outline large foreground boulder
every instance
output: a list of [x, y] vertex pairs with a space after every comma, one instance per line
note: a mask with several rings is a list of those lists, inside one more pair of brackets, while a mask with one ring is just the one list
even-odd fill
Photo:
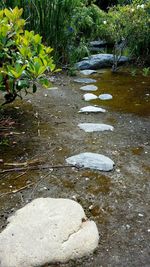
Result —
[[[113, 63], [113, 54], [98, 54], [94, 55], [89, 56], [91, 57], [86, 57], [81, 61], [75, 64], [75, 67], [80, 70], [84, 70], [89, 69], [93, 70], [102, 68], [111, 67], [112, 67]], [[119, 64], [123, 64], [127, 62], [128, 62], [128, 58], [124, 56], [123, 55], [120, 59]]]
[[0, 267], [29, 267], [42, 266], [47, 263], [62, 262], [66, 262], [70, 259], [81, 257], [90, 253], [97, 247], [99, 238], [98, 231], [96, 225], [93, 221], [88, 221], [82, 208], [78, 203], [72, 200], [66, 199], [39, 198], [17, 211], [8, 221], [9, 223], [4, 231], [0, 235]]

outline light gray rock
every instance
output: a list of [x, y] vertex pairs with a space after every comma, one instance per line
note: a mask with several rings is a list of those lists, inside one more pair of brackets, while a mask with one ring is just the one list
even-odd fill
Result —
[[106, 46], [107, 42], [106, 44], [106, 41], [100, 40], [95, 40], [97, 41], [92, 41], [89, 43], [91, 47], [100, 47], [98, 48]]
[[78, 78], [73, 80], [75, 81], [73, 82], [82, 83], [94, 83], [97, 81], [95, 79], [85, 78]]
[[97, 123], [82, 123], [78, 124], [79, 128], [85, 131], [86, 132], [95, 132], [99, 131], [97, 132], [109, 131], [113, 131], [114, 129], [114, 127], [110, 125]]
[[81, 70], [80, 73], [84, 75], [90, 75], [94, 73], [96, 73], [96, 71], [94, 70]]
[[78, 203], [72, 200], [66, 199], [38, 198], [16, 212], [13, 216], [8, 219], [9, 223], [4, 231], [0, 235], [0, 267], [29, 267], [42, 266], [47, 263], [62, 262], [66, 262], [70, 259], [81, 257], [90, 253], [97, 247], [99, 238], [98, 232], [95, 222], [87, 220], [83, 209]]
[[82, 153], [68, 158], [66, 159], [67, 163], [75, 165], [79, 165], [77, 166], [87, 168], [91, 169], [94, 169], [102, 171], [109, 171], [113, 169], [114, 163], [111, 159], [103, 155], [95, 153], [87, 152], [86, 153]]
[[[112, 67], [113, 63], [113, 54], [97, 54], [95, 55], [91, 55], [90, 57], [86, 57], [81, 61], [75, 64], [76, 69], [83, 70], [88, 69], [92, 69], [94, 70], [107, 67]], [[124, 56], [123, 55], [120, 59], [119, 64], [123, 64], [127, 62], [128, 62], [128, 58]]]
[[97, 96], [91, 93], [86, 93], [86, 95], [85, 93], [83, 97], [85, 101], [88, 101], [93, 100], [99, 98]]
[[93, 85], [87, 85], [80, 87], [80, 90], [87, 91], [95, 91], [99, 88], [97, 86]]
[[89, 112], [98, 113], [100, 112], [105, 113], [106, 111], [106, 110], [102, 108], [93, 106], [87, 106], [82, 108], [81, 108], [79, 112], [80, 113], [91, 113]]
[[104, 100], [109, 100], [113, 98], [111, 94], [101, 94], [100, 96], [99, 94], [99, 99]]

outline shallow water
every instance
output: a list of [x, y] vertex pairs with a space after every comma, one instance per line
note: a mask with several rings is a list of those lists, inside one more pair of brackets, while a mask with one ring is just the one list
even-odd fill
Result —
[[[2, 118], [11, 118], [15, 123], [12, 128], [5, 131], [7, 144], [0, 146], [0, 159], [4, 159], [0, 166], [1, 170], [11, 167], [5, 163], [22, 163], [27, 162], [27, 167], [21, 172], [0, 173], [0, 214], [2, 231], [6, 224], [6, 218], [16, 210], [35, 198], [40, 197], [64, 197], [73, 199], [81, 203], [88, 217], [96, 221], [100, 235], [100, 243], [98, 249], [92, 256], [65, 264], [60, 264], [56, 266], [74, 267], [78, 266], [87, 267], [131, 267], [136, 266], [148, 267], [150, 262], [149, 257], [149, 207], [150, 197], [149, 176], [150, 172], [149, 159], [150, 123], [149, 125], [150, 105], [149, 97], [150, 91], [150, 78], [139, 75], [133, 78], [126, 69], [119, 73], [113, 74], [108, 70], [101, 74], [94, 74], [90, 76], [98, 81], [95, 85], [99, 87], [99, 91], [93, 92], [98, 95], [102, 93], [108, 93], [114, 95], [112, 100], [98, 100], [90, 101], [88, 105], [93, 103], [105, 108], [107, 113], [89, 114], [78, 113], [79, 109], [87, 104], [83, 99], [83, 93], [80, 89], [80, 84], [74, 83], [72, 78], [61, 75], [56, 77], [54, 86], [58, 86], [59, 90], [39, 90], [34, 97], [29, 95], [22, 102], [18, 100], [5, 108], [1, 113]], [[109, 173], [73, 168], [51, 168], [55, 165], [66, 165], [65, 158], [82, 152], [91, 152], [103, 154], [111, 158], [115, 163], [115, 169]], [[87, 122], [111, 124], [114, 128], [114, 132], [86, 133], [78, 128], [78, 124]], [[30, 170], [31, 165], [50, 166], [46, 169], [38, 168], [36, 170]]]
[[145, 77], [141, 74], [134, 76], [133, 77], [129, 71], [129, 70], [122, 69], [124, 70], [116, 73], [112, 73], [111, 71], [106, 71], [103, 75], [99, 76], [97, 74], [97, 83], [94, 84], [100, 89], [94, 93], [98, 95], [106, 93], [110, 94], [114, 97], [108, 101], [104, 101], [99, 99], [92, 101], [92, 103], [99, 105], [107, 106], [113, 110], [126, 113], [133, 113], [142, 116], [146, 116], [150, 115], [150, 75], [149, 77]]

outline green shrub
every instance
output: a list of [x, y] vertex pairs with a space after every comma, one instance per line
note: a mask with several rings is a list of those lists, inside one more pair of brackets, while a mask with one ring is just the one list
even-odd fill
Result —
[[17, 96], [21, 97], [21, 93], [24, 89], [27, 94], [28, 87], [32, 86], [33, 94], [37, 89], [37, 82], [45, 86], [49, 86], [48, 80], [46, 79], [45, 72], [53, 71], [55, 70], [55, 66], [53, 62], [53, 59], [50, 55], [53, 49], [42, 44], [42, 37], [38, 34], [36, 34], [32, 31], [30, 32], [26, 30], [24, 31], [25, 20], [20, 18], [22, 14], [23, 10], [16, 7], [12, 10], [5, 9], [0, 11], [0, 90], [4, 92], [5, 94], [6, 103], [12, 102]]
[[82, 46], [88, 43], [88, 39], [99, 38], [103, 36], [103, 25], [102, 21], [104, 20], [105, 13], [99, 9], [96, 5], [92, 4], [88, 4], [89, 1], [85, 0], [23, 0], [16, 0], [12, 1], [7, 0], [4, 4], [10, 7], [14, 7], [16, 5], [19, 7], [24, 9], [24, 19], [27, 20], [26, 29], [31, 30], [31, 29], [43, 36], [43, 41], [49, 45], [55, 48], [54, 55], [54, 59], [65, 64], [71, 61], [75, 60], [75, 61], [79, 59], [81, 55], [87, 55], [88, 45], [85, 50]]
[[145, 4], [141, 4], [133, 3], [132, 5], [118, 6], [110, 9], [108, 13], [107, 22], [107, 36], [108, 40], [114, 43], [116, 48], [120, 48], [122, 43], [122, 48], [128, 48], [129, 56], [137, 61], [142, 62], [142, 61], [146, 63], [150, 62], [149, 54], [150, 46], [150, 3]]

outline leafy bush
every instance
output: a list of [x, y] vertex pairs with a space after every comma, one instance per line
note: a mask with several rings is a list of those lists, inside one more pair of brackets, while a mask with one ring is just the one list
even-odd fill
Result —
[[25, 24], [25, 20], [20, 18], [22, 14], [23, 10], [16, 7], [12, 10], [5, 9], [0, 11], [0, 90], [6, 93], [5, 95], [6, 103], [12, 102], [17, 96], [21, 97], [21, 93], [23, 89], [27, 94], [27, 90], [32, 84], [33, 94], [37, 89], [37, 82], [47, 87], [49, 84], [44, 73], [48, 71], [55, 71], [55, 66], [53, 62], [53, 59], [50, 55], [53, 49], [42, 44], [42, 37], [38, 34], [36, 34], [32, 31], [30, 32], [26, 30], [24, 32], [23, 28]]
[[51, 46], [55, 48], [54, 55], [54, 59], [65, 64], [74, 60], [78, 60], [83, 54], [83, 56], [87, 55], [88, 48], [86, 44], [87, 44], [88, 39], [94, 39], [102, 36], [103, 32], [101, 28], [102, 23], [105, 13], [99, 9], [96, 5], [92, 4], [88, 4], [89, 0], [32, 0], [34, 1], [26, 0], [13, 0], [15, 1], [8, 0], [4, 4], [10, 7], [14, 7], [16, 5], [24, 8], [24, 17], [27, 21], [26, 25], [26, 29], [30, 30], [33, 29], [37, 33], [42, 35], [44, 42]]
[[70, 23], [70, 27], [72, 30], [70, 34], [71, 35], [69, 41], [68, 47], [69, 47], [68, 51], [70, 52], [68, 54], [69, 58], [69, 62], [74, 62], [84, 57], [89, 55], [88, 45], [88, 41], [90, 40], [102, 38], [105, 36], [105, 28], [103, 22], [104, 22], [106, 17], [106, 13], [104, 12], [95, 5], [93, 4], [92, 4], [88, 6], [83, 5], [83, 7], [76, 7], [73, 14], [72, 19]]
[[128, 54], [137, 61], [141, 62], [142, 61], [149, 62], [150, 60], [149, 56], [150, 44], [150, 4], [149, 2], [146, 4], [141, 4], [134, 3], [131, 5], [119, 6], [111, 8], [108, 13], [107, 24], [107, 36], [108, 40], [114, 43], [116, 45], [114, 47], [122, 52], [121, 49], [128, 48]]

